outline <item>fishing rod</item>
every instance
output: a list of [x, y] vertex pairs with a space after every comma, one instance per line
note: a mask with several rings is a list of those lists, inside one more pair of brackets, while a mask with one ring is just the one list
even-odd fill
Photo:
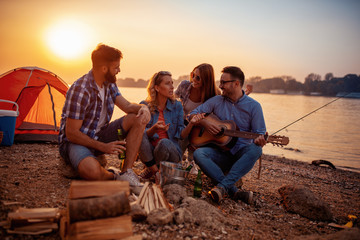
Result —
[[299, 121], [314, 113], [319, 110], [340, 99], [343, 98], [351, 93], [350, 91], [349, 93], [348, 93], [333, 100], [320, 107], [305, 115], [289, 124], [275, 132], [270, 135], [270, 136], [274, 135], [279, 132], [294, 124]]

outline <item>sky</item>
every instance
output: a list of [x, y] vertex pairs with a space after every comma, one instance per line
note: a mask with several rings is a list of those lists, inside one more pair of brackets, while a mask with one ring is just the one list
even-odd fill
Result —
[[326, 73], [332, 73], [336, 77], [341, 77], [349, 73], [360, 74], [360, 0], [221, 0], [100, 0], [64, 0], [60, 1], [46, 0], [0, 0], [0, 74], [17, 67], [34, 66], [46, 69], [58, 75], [69, 84], [88, 72], [91, 68], [91, 53], [98, 43], [103, 43], [120, 49], [125, 57], [121, 61], [121, 71], [116, 77], [121, 78], [149, 79], [155, 72], [162, 70], [171, 71], [174, 79], [190, 73], [194, 67], [202, 63], [209, 63], [213, 65], [216, 79], [220, 78], [222, 68], [229, 65], [239, 66], [245, 73], [246, 78], [258, 76], [268, 78], [285, 75], [294, 77], [297, 81], [304, 82], [305, 77], [311, 73], [320, 74], [323, 79]]

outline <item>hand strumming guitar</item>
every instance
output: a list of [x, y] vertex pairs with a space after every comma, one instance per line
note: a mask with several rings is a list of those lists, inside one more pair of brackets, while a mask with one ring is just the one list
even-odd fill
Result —
[[221, 127], [220, 129], [219, 125], [212, 121], [208, 121], [205, 117], [205, 119], [203, 119], [200, 123], [209, 133], [215, 136], [216, 135], [221, 131]]

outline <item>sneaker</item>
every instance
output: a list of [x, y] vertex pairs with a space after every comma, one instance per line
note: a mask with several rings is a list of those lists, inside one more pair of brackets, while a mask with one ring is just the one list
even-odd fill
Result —
[[145, 167], [140, 174], [139, 177], [145, 180], [147, 180], [151, 178], [154, 174], [149, 168]]
[[220, 187], [216, 186], [218, 187], [215, 187], [209, 192], [211, 197], [214, 202], [219, 203], [223, 200], [222, 199], [226, 196], [226, 190], [224, 188]]
[[106, 170], [114, 174], [115, 175], [119, 175], [121, 173], [120, 169], [114, 167], [110, 167]]
[[137, 195], [139, 195], [143, 186], [144, 186], [139, 180], [138, 176], [136, 175], [132, 169], [127, 169], [127, 171], [119, 174], [116, 174], [116, 180], [129, 182], [130, 187], [133, 193]]
[[254, 199], [253, 198], [253, 192], [251, 191], [246, 191], [238, 190], [234, 195], [233, 199], [236, 200], [240, 200], [250, 205], [253, 204]]

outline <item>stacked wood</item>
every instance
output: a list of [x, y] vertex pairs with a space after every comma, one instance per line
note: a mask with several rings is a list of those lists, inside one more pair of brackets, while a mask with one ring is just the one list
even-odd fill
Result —
[[128, 198], [130, 192], [129, 183], [121, 181], [73, 181], [70, 186], [67, 207], [67, 211], [66, 218], [61, 220], [60, 233], [62, 239], [76, 240], [85, 239], [121, 239], [132, 236], [132, 224], [131, 217], [126, 215], [131, 210]]
[[167, 208], [170, 210], [171, 207], [164, 196], [159, 185], [146, 182], [140, 193], [138, 200], [137, 198], [137, 203], [144, 208], [144, 210], [148, 213], [149, 213], [153, 210], [159, 208]]
[[8, 213], [8, 218], [6, 226], [8, 233], [21, 234], [36, 235], [40, 234], [49, 233], [53, 231], [58, 229], [58, 222], [60, 218], [60, 212], [58, 208], [34, 208], [30, 209], [26, 208], [20, 208], [13, 212]]

